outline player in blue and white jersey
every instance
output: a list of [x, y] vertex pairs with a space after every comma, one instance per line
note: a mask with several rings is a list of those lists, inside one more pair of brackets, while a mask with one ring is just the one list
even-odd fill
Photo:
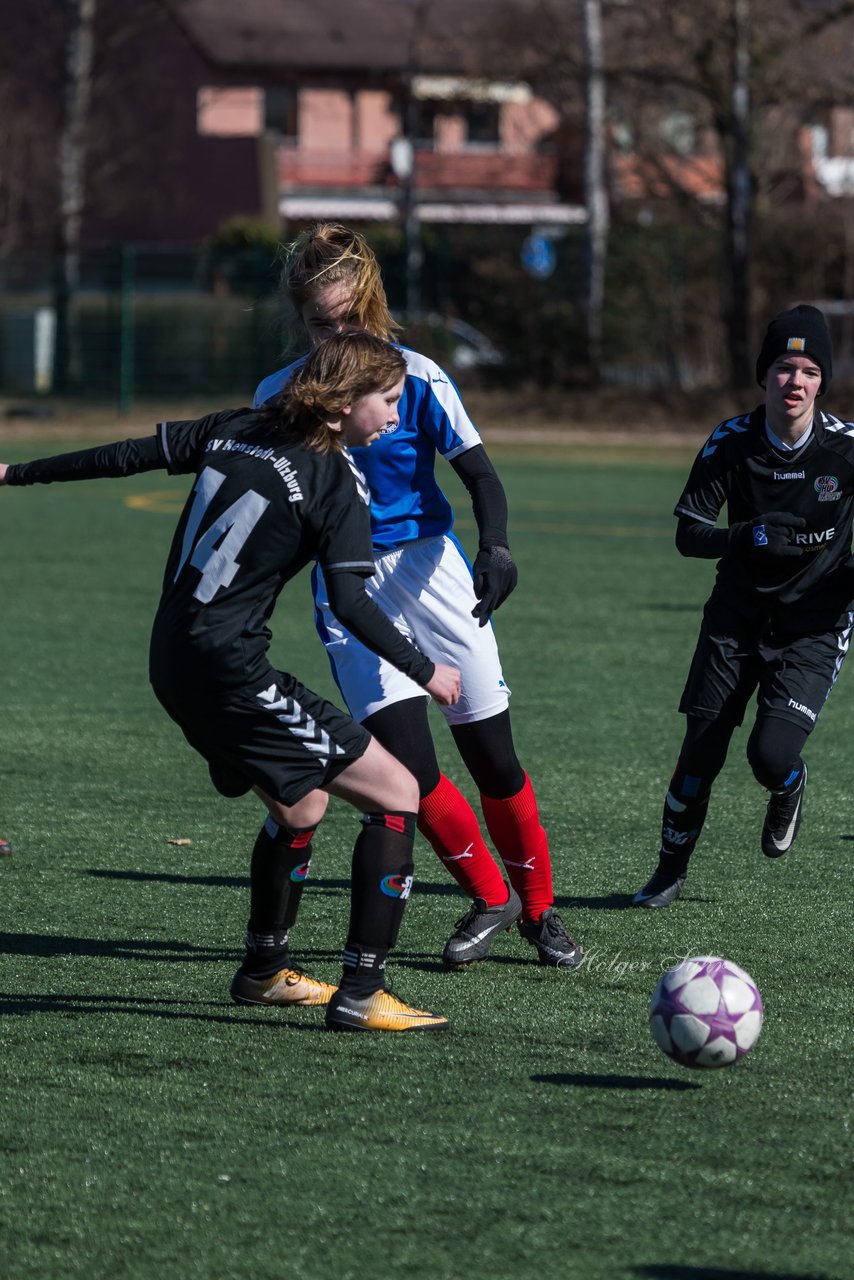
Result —
[[[242, 1004], [327, 1005], [326, 1024], [332, 1029], [408, 1032], [444, 1029], [447, 1019], [409, 1006], [384, 987], [385, 958], [395, 944], [411, 885], [418, 788], [413, 776], [355, 721], [269, 662], [269, 619], [283, 586], [313, 559], [323, 566], [336, 609], [360, 638], [443, 704], [459, 696], [459, 672], [420, 653], [369, 599], [362, 586], [373, 571], [367, 489], [346, 445], [367, 446], [396, 415], [405, 365], [396, 348], [365, 333], [342, 335], [320, 345], [274, 403], [259, 411], [244, 409], [215, 413], [194, 421], [161, 423], [155, 435], [0, 468], [0, 484], [21, 485], [128, 475], [158, 469], [197, 477], [173, 537], [150, 643], [150, 679], [159, 701], [207, 763], [215, 789], [232, 798], [254, 790], [269, 812], [252, 850], [246, 955], [230, 991]], [[290, 963], [288, 941], [308, 869], [311, 838], [326, 809], [328, 794], [337, 795], [362, 809], [362, 829], [353, 850], [351, 910], [340, 987], [312, 979]]]
[[[687, 717], [685, 737], [665, 801], [658, 868], [634, 898], [635, 906], [655, 909], [669, 906], [682, 892], [692, 854], [704, 822], [714, 781], [724, 764], [731, 738], [755, 693], [757, 708], [746, 751], [756, 780], [770, 792], [760, 842], [764, 855], [775, 859], [790, 850], [800, 827], [808, 769], [801, 753], [848, 653], [854, 616], [854, 558], [851, 553], [854, 512], [854, 425], [816, 407], [816, 398], [828, 388], [832, 373], [831, 341], [823, 315], [814, 307], [801, 305], [777, 315], [769, 324], [757, 361], [757, 379], [766, 391], [764, 403], [751, 412], [720, 423], [698, 454], [675, 511], [678, 521], [675, 545], [684, 556], [718, 559], [715, 586], [705, 607], [699, 638], [679, 708]], [[719, 514], [726, 505], [727, 527], [716, 527]]]
[[[497, 935], [518, 921], [520, 935], [534, 947], [539, 963], [569, 969], [581, 963], [582, 953], [554, 909], [551, 858], [532, 786], [514, 750], [505, 682], [490, 618], [516, 585], [517, 571], [508, 546], [506, 497], [500, 481], [451, 379], [434, 361], [402, 347], [407, 369], [397, 421], [368, 452], [356, 451], [371, 491], [371, 518], [376, 571], [366, 590], [402, 633], [462, 670], [460, 701], [443, 710], [464, 763], [478, 787], [486, 826], [507, 871], [509, 887], [486, 846], [471, 806], [439, 768], [429, 728], [423, 690], [359, 643], [336, 616], [321, 567], [314, 576], [318, 629], [329, 654], [333, 673], [352, 714], [415, 774], [421, 790], [418, 827], [473, 903], [444, 947], [443, 960], [454, 967], [484, 958]], [[390, 315], [377, 260], [362, 236], [345, 227], [327, 222], [308, 229], [290, 246], [284, 276], [286, 293], [314, 345], [331, 333], [360, 328], [389, 339], [398, 328]], [[449, 462], [470, 493], [478, 534], [478, 552], [472, 568], [452, 531], [453, 511], [434, 474], [437, 454]], [[299, 366], [299, 360], [266, 378], [257, 388], [254, 403], [259, 406], [278, 393]]]

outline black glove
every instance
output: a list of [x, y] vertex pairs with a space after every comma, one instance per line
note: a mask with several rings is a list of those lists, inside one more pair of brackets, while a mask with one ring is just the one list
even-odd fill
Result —
[[472, 611], [472, 616], [480, 620], [480, 626], [486, 625], [493, 611], [498, 608], [516, 586], [518, 577], [517, 568], [507, 547], [495, 545], [481, 549], [478, 553], [473, 566], [474, 591], [480, 602]]
[[730, 528], [732, 542], [740, 551], [749, 550], [759, 551], [764, 555], [779, 557], [794, 557], [803, 555], [804, 547], [793, 544], [797, 530], [805, 528], [807, 522], [802, 518], [787, 512], [771, 512], [754, 520], [737, 524]]

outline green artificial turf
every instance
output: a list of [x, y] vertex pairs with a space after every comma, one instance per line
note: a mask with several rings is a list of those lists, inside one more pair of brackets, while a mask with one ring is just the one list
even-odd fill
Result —
[[[2, 716], [0, 831], [15, 847], [0, 863], [0, 1081], [0, 1273], [4, 1277], [218, 1280], [523, 1280], [555, 1275], [567, 1280], [842, 1280], [851, 1274], [845, 1178], [849, 1171], [850, 999], [850, 730], [854, 674], [844, 671], [809, 747], [810, 781], [801, 836], [791, 856], [772, 863], [758, 852], [764, 800], [744, 760], [745, 730], [736, 735], [682, 901], [665, 913], [629, 911], [629, 898], [654, 868], [661, 806], [683, 728], [675, 710], [714, 567], [675, 554], [671, 513], [691, 456], [564, 449], [494, 451], [508, 490], [520, 587], [496, 618], [519, 755], [535, 784], [552, 847], [558, 908], [587, 953], [583, 968], [571, 975], [540, 969], [518, 935], [501, 937], [487, 963], [456, 974], [437, 963], [445, 939], [466, 904], [420, 836], [416, 851], [417, 884], [390, 973], [401, 996], [451, 1017], [451, 1032], [437, 1036], [330, 1036], [319, 1010], [251, 1010], [228, 1002], [247, 912], [249, 851], [264, 814], [252, 798], [228, 802], [212, 792], [205, 768], [155, 702], [146, 680], [148, 631], [170, 536], [188, 484], [162, 475], [0, 493]], [[767, 1015], [757, 1047], [735, 1068], [706, 1072], [682, 1070], [660, 1054], [647, 1029], [647, 1002], [661, 971], [686, 953], [728, 955], [756, 978]], [[346, 922], [349, 856], [358, 815], [335, 801], [316, 840], [312, 879], [293, 941], [302, 964], [319, 977], [335, 981]], [[288, 587], [275, 616], [274, 660], [334, 697], [325, 656], [313, 632], [307, 581]], [[439, 713], [435, 731], [444, 767], [474, 800]], [[473, 528], [462, 492], [448, 469], [461, 540], [472, 550]], [[56, 449], [4, 447], [8, 461]]]

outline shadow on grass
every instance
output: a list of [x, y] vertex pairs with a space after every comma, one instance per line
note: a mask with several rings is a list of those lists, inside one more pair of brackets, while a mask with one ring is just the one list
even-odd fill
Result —
[[169, 884], [248, 889], [250, 884], [249, 876], [235, 876], [213, 875], [199, 876], [160, 872], [153, 873], [125, 870], [118, 870], [95, 868], [87, 868], [84, 874], [97, 878], [144, 883], [149, 881]]
[[700, 613], [702, 609], [702, 604], [687, 602], [655, 601], [647, 602], [634, 605], [638, 610], [667, 613]]
[[581, 908], [595, 910], [622, 910], [632, 906], [633, 895], [625, 893], [614, 893], [604, 896], [578, 897], [555, 897], [555, 907], [570, 909]]
[[[235, 1006], [223, 1003], [221, 1012], [215, 1012], [220, 1006], [212, 1001], [163, 999], [151, 997], [132, 997], [113, 995], [67, 994], [24, 995], [0, 992], [0, 1016], [27, 1016], [40, 1013], [55, 1014], [119, 1014], [171, 1020], [212, 1022], [222, 1024], [245, 1025], [278, 1031], [285, 1027], [303, 1031], [326, 1030], [322, 1021], [310, 1023], [282, 1016], [279, 1010], [261, 1009], [254, 1015], [248, 1012], [230, 1012]], [[308, 1010], [316, 1015], [317, 1010]]]
[[565, 1086], [600, 1089], [682, 1091], [696, 1090], [702, 1087], [699, 1083], [659, 1077], [610, 1075], [580, 1072], [582, 1073], [560, 1073], [538, 1074], [530, 1076], [533, 1082]]
[[636, 1275], [654, 1280], [826, 1280], [826, 1278], [815, 1273], [770, 1272], [765, 1270], [739, 1269], [697, 1266], [678, 1264], [653, 1264], [633, 1267], [633, 1271]]
[[[249, 889], [250, 881], [248, 876], [192, 875], [168, 872], [147, 872], [93, 868], [87, 868], [85, 874], [97, 878], [145, 883], [150, 882], [192, 886]], [[443, 896], [456, 897], [463, 903], [467, 901], [455, 884], [432, 884], [416, 880], [415, 893], [424, 896]], [[345, 878], [333, 879], [311, 876], [307, 883], [309, 890], [328, 893], [349, 892], [350, 880]]]
[[[633, 894], [614, 893], [606, 896], [574, 897], [556, 897], [555, 904], [558, 908], [573, 909], [608, 910], [624, 910], [633, 906]], [[716, 899], [701, 897], [683, 892], [680, 898], [681, 903], [710, 903]]]
[[20, 934], [0, 933], [0, 954], [40, 957], [75, 956], [106, 957], [114, 959], [159, 960], [171, 962], [190, 959], [205, 962], [235, 959], [234, 949], [212, 948], [174, 940], [104, 939], [78, 938], [59, 935]]
[[[148, 882], [200, 887], [249, 889], [250, 882], [247, 876], [195, 875], [167, 872], [149, 872], [95, 868], [88, 868], [84, 874], [97, 878], [142, 883]], [[599, 896], [556, 896], [554, 905], [560, 909], [623, 910], [632, 907], [633, 893], [615, 893]], [[464, 911], [469, 901], [454, 883], [440, 884], [420, 881], [416, 878], [413, 895], [428, 897], [444, 897], [455, 899]], [[344, 878], [327, 878], [311, 876], [307, 883], [308, 891], [329, 894], [349, 893], [351, 880]], [[714, 899], [683, 893], [680, 902], [710, 903]], [[854, 839], [852, 835], [841, 839]]]
[[[0, 954], [45, 958], [81, 956], [119, 960], [152, 961], [175, 963], [220, 963], [230, 960], [236, 967], [243, 955], [236, 949], [212, 948], [175, 940], [97, 939], [52, 935], [0, 933]], [[449, 972], [431, 953], [393, 951], [391, 960], [406, 967], [427, 971]], [[341, 946], [330, 949], [296, 946], [293, 953], [295, 962], [302, 967], [318, 961], [331, 963], [340, 962]]]

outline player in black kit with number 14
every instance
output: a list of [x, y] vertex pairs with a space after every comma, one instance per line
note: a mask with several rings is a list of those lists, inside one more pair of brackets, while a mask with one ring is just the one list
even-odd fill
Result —
[[[415, 778], [364, 729], [341, 711], [268, 663], [269, 619], [281, 588], [314, 558], [324, 568], [339, 616], [360, 639], [430, 692], [439, 703], [453, 703], [459, 695], [459, 671], [431, 661], [406, 640], [366, 594], [363, 581], [374, 573], [369, 514], [370, 494], [346, 446], [368, 446], [396, 416], [406, 368], [399, 350], [364, 332], [333, 337], [317, 348], [269, 408], [215, 413], [194, 421], [161, 423], [156, 435], [0, 469], [0, 484], [19, 485], [126, 475], [157, 469], [197, 475], [172, 542], [151, 640], [150, 675], [157, 698], [207, 763], [215, 788], [228, 797], [255, 791], [269, 812], [252, 852], [246, 955], [230, 989], [237, 1003], [327, 1006], [326, 1025], [333, 1030], [419, 1031], [445, 1029], [447, 1019], [407, 1005], [384, 987], [385, 959], [395, 943], [412, 882], [412, 853], [419, 796]], [[339, 989], [299, 972], [288, 959], [288, 940], [310, 858], [310, 840], [326, 809], [329, 792], [359, 807], [363, 825], [353, 852], [350, 920]]]
[[[801, 304], [776, 316], [768, 326], [757, 361], [756, 378], [765, 389], [765, 402], [752, 412], [720, 423], [700, 451], [675, 510], [677, 549], [685, 556], [719, 559], [715, 586], [705, 608], [699, 638], [680, 705], [687, 718], [686, 738], [665, 800], [658, 868], [633, 900], [636, 907], [663, 908], [676, 901], [683, 889], [691, 856], [703, 825], [713, 784], [723, 766], [733, 731], [741, 724], [751, 696], [757, 694], [757, 711], [746, 752], [756, 780], [770, 793], [761, 838], [762, 853], [773, 859], [786, 854], [795, 839], [801, 820], [808, 772], [801, 753], [838, 675], [849, 646], [854, 615], [854, 558], [851, 553], [854, 506], [854, 425], [816, 407], [817, 397], [825, 392], [832, 378], [832, 346], [823, 314], [815, 307]], [[727, 506], [728, 527], [715, 527], [722, 507]]]

